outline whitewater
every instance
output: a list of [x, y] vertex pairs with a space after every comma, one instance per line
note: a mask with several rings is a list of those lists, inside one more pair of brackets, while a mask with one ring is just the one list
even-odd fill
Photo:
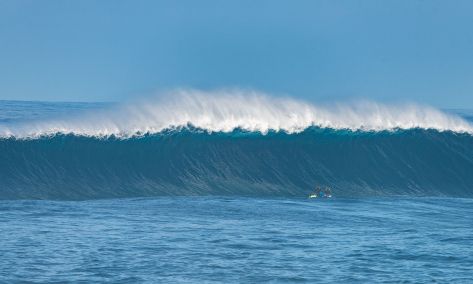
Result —
[[209, 132], [230, 132], [236, 129], [266, 134], [271, 131], [293, 133], [298, 133], [310, 127], [368, 131], [401, 130], [418, 128], [473, 134], [473, 125], [455, 114], [448, 114], [431, 107], [409, 103], [390, 105], [366, 101], [317, 105], [291, 98], [277, 97], [254, 91], [230, 90], [207, 92], [195, 90], [178, 90], [163, 94], [112, 106], [102, 109], [54, 118], [18, 123], [0, 124], [0, 137], [6, 138], [11, 137], [22, 139], [61, 134], [71, 134], [83, 136], [104, 137], [114, 136], [124, 138], [159, 133], [165, 130], [185, 128], [189, 126]]
[[[165, 94], [121, 103], [65, 103], [0, 101], [0, 256], [0, 283], [22, 283], [26, 278], [40, 282], [207, 283], [321, 282], [371, 283], [472, 283], [473, 166], [473, 117], [469, 111], [444, 111], [416, 104], [383, 104], [365, 101], [322, 104], [242, 90], [216, 91], [179, 90]], [[308, 199], [316, 185], [332, 187], [331, 199]]]
[[94, 104], [15, 102], [0, 103], [0, 199], [39, 199], [74, 200], [155, 196], [207, 195], [260, 196], [307, 196], [315, 185], [332, 187], [337, 197], [409, 195], [407, 196], [442, 196], [473, 197], [473, 127], [470, 121], [459, 115], [430, 107], [411, 104], [392, 105], [369, 102], [318, 105], [290, 98], [276, 97], [256, 92], [239, 90], [206, 92], [193, 90], [179, 90], [159, 96], [116, 104]]

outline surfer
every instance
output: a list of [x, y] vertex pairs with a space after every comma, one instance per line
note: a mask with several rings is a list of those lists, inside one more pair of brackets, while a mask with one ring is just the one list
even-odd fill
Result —
[[309, 195], [309, 198], [314, 198], [323, 197], [321, 196], [322, 194], [322, 189], [318, 186], [317, 186], [314, 191], [314, 192]]
[[315, 191], [309, 195], [309, 198], [330, 198], [332, 197], [332, 193], [330, 188], [329, 187], [325, 187], [322, 189], [321, 187], [317, 186], [315, 189]]
[[332, 193], [330, 188], [329, 187], [325, 187], [324, 192], [324, 197], [329, 198], [333, 197], [332, 196]]

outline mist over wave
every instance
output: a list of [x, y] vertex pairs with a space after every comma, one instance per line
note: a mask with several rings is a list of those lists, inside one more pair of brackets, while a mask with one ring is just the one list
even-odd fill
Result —
[[221, 91], [209, 92], [180, 90], [161, 96], [117, 105], [97, 104], [65, 104], [0, 102], [0, 199], [83, 199], [169, 195], [200, 195], [291, 196], [306, 197], [315, 185], [331, 186], [335, 197], [394, 195], [473, 197], [473, 128], [471, 123], [456, 115], [414, 104], [390, 105], [367, 102], [345, 104], [317, 105], [289, 98], [274, 97], [251, 91]]
[[159, 133], [167, 129], [173, 129], [191, 126], [209, 132], [230, 132], [236, 129], [265, 133], [269, 131], [283, 131], [289, 133], [298, 133], [310, 127], [372, 131], [421, 128], [473, 134], [473, 125], [458, 116], [446, 113], [431, 107], [411, 104], [387, 105], [368, 101], [346, 104], [316, 105], [296, 99], [272, 97], [260, 92], [235, 90], [206, 92], [194, 90], [178, 90], [159, 97], [151, 97], [133, 102], [125, 103], [104, 109], [97, 109], [60, 118], [14, 123], [0, 123], [0, 137], [33, 138], [58, 134], [73, 134], [83, 136], [105, 137], [112, 136], [125, 138], [138, 135]]

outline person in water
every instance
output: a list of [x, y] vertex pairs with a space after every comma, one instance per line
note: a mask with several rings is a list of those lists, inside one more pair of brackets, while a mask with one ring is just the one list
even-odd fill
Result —
[[324, 195], [324, 193], [321, 187], [317, 186], [315, 189], [314, 193], [312, 194], [315, 195], [317, 197], [323, 197]]
[[314, 195], [317, 197], [326, 198], [328, 198], [332, 196], [332, 193], [330, 188], [329, 187], [325, 187], [323, 190], [321, 187], [317, 186], [313, 194]]
[[331, 197], [332, 193], [330, 188], [329, 187], [325, 187], [324, 192], [324, 196], [327, 197]]

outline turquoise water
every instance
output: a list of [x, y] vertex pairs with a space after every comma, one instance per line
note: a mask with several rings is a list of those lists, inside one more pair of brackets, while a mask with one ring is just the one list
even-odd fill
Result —
[[431, 198], [396, 198], [332, 199], [328, 200], [203, 197], [161, 197], [163, 198], [80, 201], [0, 201], [0, 282], [14, 283], [25, 279], [38, 282], [111, 282], [115, 283], [158, 282], [172, 283], [233, 282], [253, 283], [268, 282], [337, 282], [360, 283], [372, 282], [395, 283], [471, 283], [473, 279], [473, 201], [469, 199]]

